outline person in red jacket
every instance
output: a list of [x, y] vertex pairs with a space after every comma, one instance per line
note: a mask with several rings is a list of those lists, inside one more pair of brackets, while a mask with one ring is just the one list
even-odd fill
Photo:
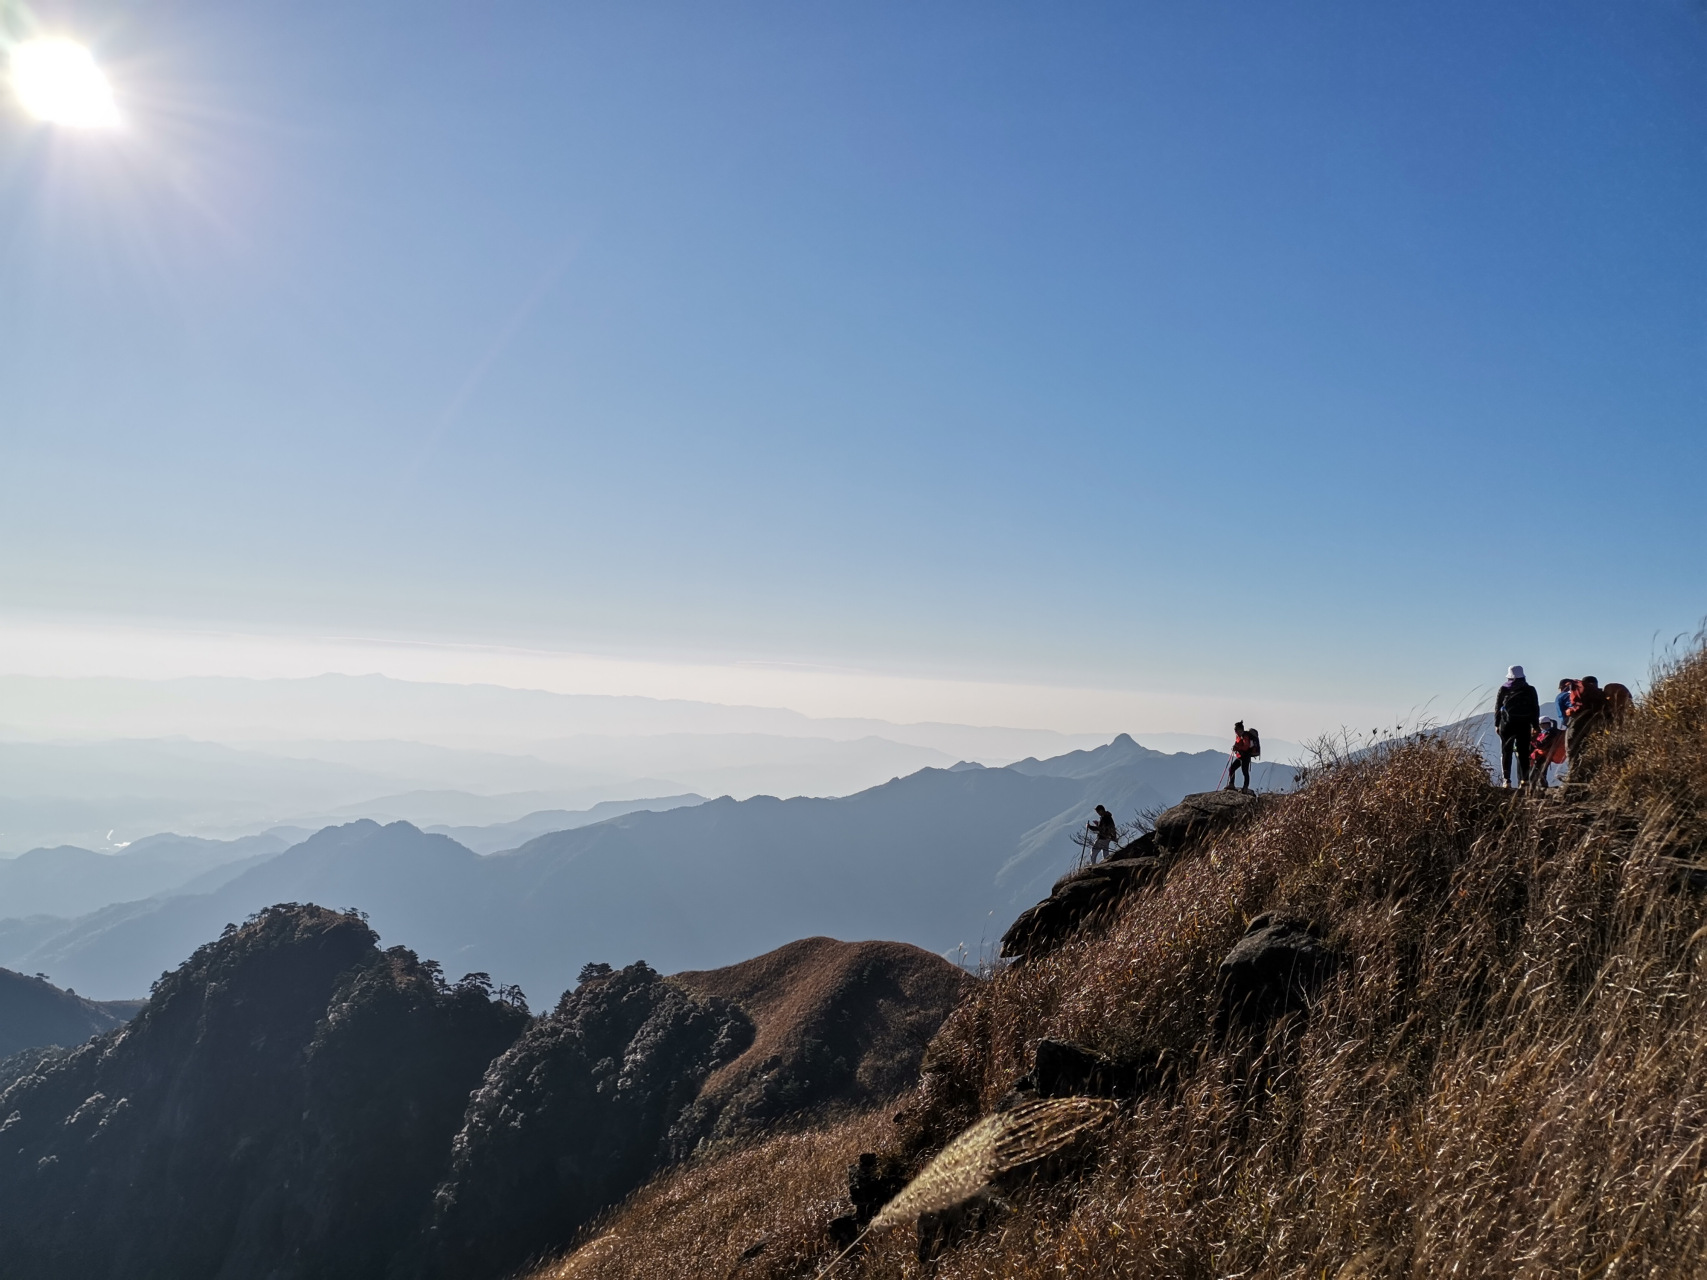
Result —
[[1225, 789], [1235, 789], [1235, 782], [1239, 771], [1243, 769], [1244, 783], [1240, 790], [1250, 792], [1251, 760], [1259, 752], [1255, 734], [1247, 731], [1244, 722], [1235, 722], [1235, 738]]

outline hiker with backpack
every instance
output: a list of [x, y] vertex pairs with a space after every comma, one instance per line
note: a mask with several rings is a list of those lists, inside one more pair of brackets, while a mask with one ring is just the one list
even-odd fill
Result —
[[1117, 836], [1117, 826], [1114, 816], [1104, 805], [1099, 804], [1095, 806], [1098, 817], [1087, 824], [1087, 831], [1093, 834], [1091, 856], [1093, 861], [1100, 855], [1106, 855]]
[[1501, 742], [1502, 788], [1510, 788], [1513, 757], [1517, 760], [1518, 786], [1528, 782], [1533, 741], [1540, 727], [1538, 692], [1527, 682], [1522, 665], [1513, 665], [1508, 670], [1508, 676], [1496, 695], [1495, 728]]
[[1244, 785], [1239, 789], [1247, 793], [1251, 791], [1251, 761], [1260, 755], [1260, 737], [1256, 729], [1247, 729], [1241, 720], [1234, 725], [1235, 737], [1227, 777], [1226, 790], [1234, 790], [1237, 774], [1242, 768], [1244, 776]]

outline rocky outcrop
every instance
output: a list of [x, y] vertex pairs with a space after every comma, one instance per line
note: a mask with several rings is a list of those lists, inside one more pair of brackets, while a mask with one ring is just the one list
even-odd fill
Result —
[[742, 1054], [753, 1043], [754, 1023], [733, 1002], [714, 996], [700, 996], [638, 962], [616, 972], [591, 965], [582, 982], [493, 1063], [469, 1104], [465, 1122], [455, 1139], [450, 1172], [434, 1197], [432, 1224], [419, 1250], [394, 1269], [393, 1275], [480, 1278], [503, 1275], [547, 1249], [564, 1246], [586, 1220], [625, 1196], [692, 1139], [673, 1130], [712, 1071]]
[[715, 1071], [676, 1128], [679, 1141], [713, 1141], [751, 1135], [771, 1128], [791, 1116], [826, 1108], [868, 1106], [915, 1085], [926, 1045], [945, 1019], [976, 984], [976, 979], [942, 957], [907, 944], [888, 942], [850, 943], [819, 937], [795, 941], [755, 959], [717, 970], [681, 973], [671, 980], [702, 996], [727, 999], [738, 1005], [756, 1024], [754, 1042], [740, 1057]]
[[1002, 937], [1001, 956], [1029, 960], [1051, 952], [1078, 930], [1103, 918], [1132, 890], [1161, 878], [1170, 862], [1208, 834], [1228, 826], [1249, 813], [1263, 801], [1260, 795], [1230, 789], [1190, 795], [1158, 816], [1151, 830], [1110, 854], [1105, 861], [1080, 868], [1057, 881], [1050, 896], [1023, 913]]
[[1208, 834], [1229, 826], [1254, 811], [1265, 800], [1261, 794], [1224, 789], [1189, 795], [1157, 817], [1150, 835], [1157, 853], [1165, 857], [1177, 856]]
[[1020, 915], [1003, 936], [1000, 955], [1011, 958], [1033, 958], [1051, 951], [1077, 930], [1102, 917], [1135, 888], [1159, 879], [1165, 864], [1158, 856], [1119, 856], [1076, 870], [1055, 883], [1050, 896]]
[[1003, 1104], [1009, 1107], [1034, 1098], [1090, 1097], [1125, 1099], [1162, 1088], [1171, 1076], [1173, 1064], [1166, 1052], [1149, 1050], [1111, 1054], [1072, 1041], [1044, 1038], [1035, 1045], [1032, 1070], [1016, 1082]]
[[1250, 922], [1246, 932], [1221, 963], [1218, 978], [1219, 1000], [1218, 1025], [1224, 1029], [1236, 1025], [1258, 1025], [1286, 1012], [1306, 1008], [1319, 986], [1339, 968], [1342, 957], [1323, 940], [1313, 922], [1281, 911], [1260, 914]]
[[383, 952], [360, 917], [291, 904], [270, 909], [204, 947], [160, 983], [133, 1022], [69, 1052], [50, 1054], [0, 1093], [0, 1251], [9, 1280], [75, 1276], [96, 1280], [265, 1276], [272, 1280], [373, 1277], [417, 1230], [434, 1184], [441, 1176], [470, 1091], [493, 1056], [509, 1045], [526, 1021], [525, 1011], [492, 996], [478, 977], [452, 987], [402, 947]]

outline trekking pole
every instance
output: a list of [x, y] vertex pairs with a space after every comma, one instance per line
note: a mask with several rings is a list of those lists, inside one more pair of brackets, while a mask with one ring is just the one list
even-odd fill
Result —
[[1216, 790], [1220, 790], [1225, 781], [1227, 780], [1232, 763], [1232, 756], [1230, 755], [1224, 765], [1216, 785]]

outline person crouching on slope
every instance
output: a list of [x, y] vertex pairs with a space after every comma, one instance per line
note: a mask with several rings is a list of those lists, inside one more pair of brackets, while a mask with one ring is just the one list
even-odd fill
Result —
[[1117, 824], [1111, 812], [1101, 804], [1095, 806], [1099, 818], [1087, 824], [1087, 830], [1094, 835], [1091, 854], [1093, 860], [1109, 851], [1117, 835]]
[[1528, 782], [1531, 747], [1540, 722], [1538, 694], [1527, 681], [1521, 665], [1513, 665], [1508, 670], [1508, 677], [1496, 695], [1495, 727], [1501, 741], [1502, 787], [1510, 788], [1513, 757], [1517, 759], [1519, 785]]
[[1251, 760], [1260, 752], [1255, 731], [1247, 731], [1243, 721], [1234, 724], [1235, 735], [1227, 782], [1225, 789], [1234, 789], [1238, 773], [1242, 768], [1244, 776], [1243, 786], [1237, 789], [1250, 792]]

